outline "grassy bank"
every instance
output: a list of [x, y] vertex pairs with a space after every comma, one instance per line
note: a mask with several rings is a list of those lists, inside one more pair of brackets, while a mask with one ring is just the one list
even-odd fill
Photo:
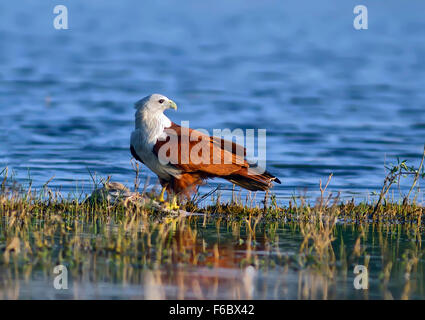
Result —
[[[89, 196], [82, 199], [66, 198], [46, 185], [38, 191], [30, 187], [25, 189], [7, 177], [7, 169], [3, 170], [0, 197], [0, 297], [7, 298], [18, 281], [30, 281], [37, 277], [49, 277], [55, 265], [62, 264], [67, 265], [74, 279], [93, 282], [146, 283], [146, 270], [166, 270], [167, 277], [151, 275], [150, 281], [177, 285], [186, 281], [177, 277], [179, 273], [195, 268], [246, 268], [250, 266], [263, 272], [297, 270], [312, 270], [328, 283], [321, 285], [321, 296], [328, 297], [332, 281], [350, 274], [353, 264], [369, 265], [371, 258], [379, 256], [373, 267], [383, 291], [393, 277], [400, 278], [402, 291], [400, 297], [409, 298], [410, 293], [425, 294], [424, 268], [422, 242], [424, 207], [416, 201], [423, 172], [422, 163], [417, 170], [400, 161], [396, 166], [391, 167], [376, 200], [370, 203], [339, 200], [339, 196], [326, 192], [332, 178], [320, 185], [320, 196], [312, 205], [301, 198], [295, 198], [285, 206], [279, 205], [272, 194], [258, 203], [249, 197], [243, 200], [235, 193], [231, 201], [223, 203], [218, 195], [213, 193], [208, 205], [200, 207], [195, 204], [205, 197], [198, 195], [182, 206], [182, 212], [165, 211], [156, 201], [157, 193], [145, 189], [138, 194], [119, 185], [107, 181]], [[412, 188], [398, 201], [391, 201], [388, 191], [406, 176], [413, 177]], [[312, 292], [303, 293], [301, 289], [300, 295], [313, 296]]]

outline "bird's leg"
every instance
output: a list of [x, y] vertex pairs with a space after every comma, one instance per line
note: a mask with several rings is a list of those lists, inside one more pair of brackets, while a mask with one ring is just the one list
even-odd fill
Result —
[[175, 195], [173, 195], [173, 197], [171, 205], [170, 204], [171, 210], [179, 210], [180, 207], [179, 206], [177, 203], [177, 196]]
[[165, 202], [164, 197], [164, 195], [166, 190], [166, 186], [163, 187], [158, 200], [160, 201], [158, 202]]

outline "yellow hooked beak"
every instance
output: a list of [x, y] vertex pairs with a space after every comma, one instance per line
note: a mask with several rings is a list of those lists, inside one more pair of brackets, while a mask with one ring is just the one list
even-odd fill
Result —
[[175, 110], [177, 110], [177, 106], [175, 102], [171, 100], [169, 100], [169, 107]]

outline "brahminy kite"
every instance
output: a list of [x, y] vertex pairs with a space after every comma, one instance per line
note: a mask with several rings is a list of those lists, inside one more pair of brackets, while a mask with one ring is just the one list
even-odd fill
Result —
[[131, 133], [130, 150], [133, 157], [144, 164], [157, 175], [163, 188], [159, 200], [164, 203], [164, 193], [167, 189], [168, 194], [174, 194], [170, 209], [178, 208], [176, 196], [182, 195], [189, 196], [205, 180], [211, 178], [223, 178], [243, 188], [253, 191], [266, 191], [272, 186], [272, 182], [281, 183], [279, 179], [265, 170], [257, 169], [246, 160], [246, 149], [240, 145], [231, 141], [208, 135], [195, 130], [177, 125], [164, 115], [164, 111], [170, 108], [177, 110], [176, 104], [165, 96], [158, 94], [152, 94], [135, 103], [135, 130]]

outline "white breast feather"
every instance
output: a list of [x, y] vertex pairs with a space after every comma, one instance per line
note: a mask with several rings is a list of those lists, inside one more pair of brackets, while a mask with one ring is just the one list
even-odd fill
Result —
[[171, 120], [166, 117], [163, 113], [156, 115], [149, 114], [149, 115], [144, 114], [137, 116], [136, 112], [136, 128], [132, 133], [130, 143], [133, 147], [138, 155], [146, 166], [164, 180], [168, 180], [172, 177], [179, 178], [181, 177], [181, 170], [180, 170], [169, 164], [165, 165], [161, 164], [157, 157], [153, 151], [154, 146], [160, 137], [165, 138], [166, 135], [163, 129], [171, 126]]

